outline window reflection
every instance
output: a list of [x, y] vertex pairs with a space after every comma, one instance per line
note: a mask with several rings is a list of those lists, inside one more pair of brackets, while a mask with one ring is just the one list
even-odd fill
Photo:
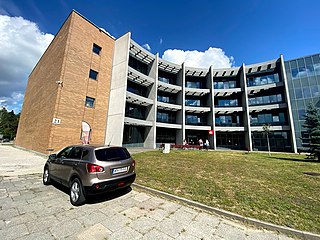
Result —
[[281, 94], [278, 94], [274, 95], [266, 96], [262, 96], [251, 98], [249, 98], [249, 106], [260, 105], [274, 103], [279, 103], [283, 102], [283, 99]]
[[277, 74], [272, 74], [263, 76], [255, 77], [249, 77], [248, 80], [248, 86], [257, 86], [269, 84], [276, 83], [280, 82], [279, 77], [280, 76], [276, 73]]

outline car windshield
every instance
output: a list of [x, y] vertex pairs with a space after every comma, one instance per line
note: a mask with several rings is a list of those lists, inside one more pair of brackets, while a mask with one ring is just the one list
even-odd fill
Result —
[[122, 160], [130, 158], [130, 155], [126, 148], [107, 148], [105, 149], [100, 149], [95, 151], [96, 159], [100, 161], [111, 161]]

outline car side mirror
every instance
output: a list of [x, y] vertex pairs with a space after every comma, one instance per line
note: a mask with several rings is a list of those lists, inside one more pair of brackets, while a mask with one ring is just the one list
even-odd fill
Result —
[[52, 154], [50, 155], [49, 156], [50, 161], [51, 160], [55, 160], [57, 156], [57, 154]]

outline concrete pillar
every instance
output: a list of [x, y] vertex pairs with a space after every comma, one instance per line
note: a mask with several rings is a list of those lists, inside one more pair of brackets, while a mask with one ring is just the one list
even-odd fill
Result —
[[151, 64], [149, 74], [149, 78], [150, 76], [154, 80], [154, 84], [150, 86], [150, 90], [148, 98], [153, 100], [153, 105], [151, 106], [147, 116], [146, 120], [152, 122], [153, 126], [146, 129], [146, 133], [144, 145], [145, 148], [150, 148], [155, 149], [156, 147], [156, 129], [157, 109], [157, 95], [158, 75], [158, 54], [156, 54], [155, 59]]
[[115, 44], [113, 64], [112, 71], [110, 91], [108, 112], [107, 113], [107, 120], [105, 142], [106, 146], [109, 144], [115, 146], [122, 146], [123, 138], [124, 121], [125, 113], [126, 98], [127, 80], [128, 69], [129, 53], [131, 34], [130, 32], [115, 40]]
[[182, 90], [178, 93], [177, 100], [177, 104], [180, 105], [181, 105], [182, 109], [177, 112], [177, 116], [176, 116], [178, 125], [179, 124], [181, 124], [182, 128], [178, 130], [177, 129], [176, 140], [177, 144], [182, 144], [184, 139], [186, 138], [185, 129], [185, 67], [184, 63], [182, 63], [180, 71], [178, 72], [177, 81], [177, 85], [181, 86], [182, 88]]
[[209, 136], [210, 147], [211, 145], [215, 151], [216, 149], [216, 140], [215, 121], [215, 114], [214, 97], [214, 93], [213, 74], [213, 70], [212, 66], [210, 66], [208, 75], [207, 80], [207, 88], [209, 88], [210, 89], [209, 104], [211, 111], [209, 114], [209, 116], [210, 122], [208, 122], [211, 126], [211, 128], [214, 132], [214, 134]]
[[240, 76], [240, 85], [242, 94], [242, 98], [243, 114], [243, 118], [245, 134], [245, 142], [246, 150], [252, 151], [252, 140], [251, 136], [250, 117], [249, 109], [248, 96], [247, 83], [246, 76], [245, 65], [243, 64], [241, 68], [239, 70], [241, 75]]
[[297, 153], [297, 145], [296, 141], [294, 125], [293, 120], [291, 104], [289, 93], [288, 83], [287, 80], [283, 56], [281, 53], [280, 58], [280, 69], [281, 73], [285, 88], [285, 97], [288, 107], [288, 118], [290, 127], [291, 139], [292, 151], [295, 153]]

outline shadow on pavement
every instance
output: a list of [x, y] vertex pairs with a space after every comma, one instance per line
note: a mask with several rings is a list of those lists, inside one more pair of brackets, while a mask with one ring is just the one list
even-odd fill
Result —
[[[85, 204], [95, 204], [112, 200], [118, 198], [127, 194], [131, 192], [132, 190], [131, 186], [126, 188], [117, 190], [101, 194], [89, 196], [86, 196], [86, 200], [87, 199]], [[63, 192], [69, 196], [70, 192], [69, 188], [65, 187], [65, 186], [60, 184], [56, 182], [52, 182], [52, 186], [53, 186], [57, 189]]]

